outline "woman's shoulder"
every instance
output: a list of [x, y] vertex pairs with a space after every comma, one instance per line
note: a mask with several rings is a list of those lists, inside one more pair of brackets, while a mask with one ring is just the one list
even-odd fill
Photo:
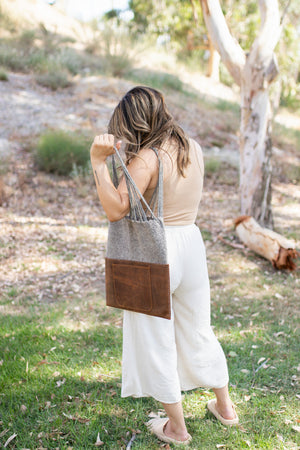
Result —
[[199, 143], [193, 139], [192, 138], [188, 138], [188, 139], [190, 146], [191, 147], [195, 148], [202, 156], [202, 149]]
[[141, 171], [145, 171], [151, 175], [157, 171], [158, 167], [158, 159], [156, 153], [151, 149], [147, 148], [143, 148], [138, 151], [130, 160], [127, 167], [130, 172]]
[[202, 148], [198, 142], [191, 138], [189, 138], [190, 148], [191, 149], [193, 149], [196, 157], [196, 159], [200, 168], [202, 175], [204, 174], [204, 165]]

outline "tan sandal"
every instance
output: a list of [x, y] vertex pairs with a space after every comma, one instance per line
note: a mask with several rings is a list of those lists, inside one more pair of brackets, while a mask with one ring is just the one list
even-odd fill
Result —
[[207, 406], [208, 410], [224, 425], [228, 426], [237, 425], [239, 422], [239, 418], [235, 411], [235, 413], [236, 417], [233, 419], [226, 419], [217, 411], [216, 406], [216, 399], [213, 399], [208, 401]]
[[188, 434], [188, 438], [184, 441], [180, 441], [173, 438], [169, 437], [164, 433], [164, 429], [169, 419], [168, 417], [164, 418], [160, 418], [158, 417], [152, 419], [146, 423], [147, 428], [154, 434], [162, 441], [168, 443], [178, 444], [183, 445], [188, 445], [192, 439], [191, 435]]

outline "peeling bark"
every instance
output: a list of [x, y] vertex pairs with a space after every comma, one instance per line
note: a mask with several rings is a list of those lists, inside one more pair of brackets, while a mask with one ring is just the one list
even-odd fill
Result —
[[241, 118], [240, 161], [240, 191], [241, 213], [253, 216], [259, 223], [273, 228], [273, 220], [271, 206], [271, 187], [272, 171], [271, 160], [272, 152], [271, 129], [271, 112], [268, 89], [261, 89], [255, 92], [252, 90], [253, 84], [246, 79], [242, 86], [241, 94], [242, 98]]
[[273, 226], [273, 222], [271, 206], [271, 185], [272, 177], [271, 158], [272, 154], [271, 125], [272, 113], [269, 98], [269, 87], [278, 74], [278, 68], [274, 50], [281, 32], [281, 25], [277, 0], [259, 0], [259, 5], [261, 16], [261, 24], [260, 29], [247, 57], [239, 45], [234, 39], [230, 33], [218, 0], [200, 0], [206, 25], [214, 46], [219, 52], [224, 63], [236, 82], [241, 88], [240, 161], [240, 185], [241, 213], [252, 216], [262, 225]]

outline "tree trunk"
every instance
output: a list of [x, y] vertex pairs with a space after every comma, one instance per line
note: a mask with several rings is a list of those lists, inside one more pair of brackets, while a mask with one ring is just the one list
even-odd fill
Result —
[[278, 4], [278, 0], [259, 0], [259, 5], [261, 16], [261, 27], [247, 57], [239, 45], [234, 39], [230, 33], [218, 0], [200, 0], [206, 25], [214, 46], [219, 52], [224, 63], [236, 82], [241, 88], [240, 163], [240, 183], [241, 213], [253, 216], [262, 226], [273, 227], [273, 220], [271, 206], [271, 156], [272, 152], [271, 129], [271, 110], [269, 98], [269, 86], [276, 76], [278, 72], [276, 61], [273, 53], [281, 32]]
[[220, 55], [219, 53], [215, 48], [209, 36], [208, 38], [209, 46], [209, 58], [207, 76], [216, 81], [219, 82], [219, 75]]
[[271, 206], [271, 182], [272, 172], [271, 161], [272, 151], [271, 128], [272, 113], [269, 96], [269, 86], [278, 74], [277, 62], [273, 51], [279, 39], [280, 31], [280, 23], [278, 5], [275, 0], [260, 0], [261, 21], [261, 29], [252, 46], [246, 60], [241, 78], [241, 85], [240, 166], [240, 186], [241, 214], [253, 216], [260, 225], [273, 228], [273, 218]]
[[261, 227], [251, 216], [240, 216], [235, 221], [236, 232], [240, 240], [252, 250], [272, 262], [273, 267], [279, 269], [295, 270], [297, 267], [294, 259], [297, 259], [298, 253], [295, 248], [295, 243], [278, 234], [266, 228]]
[[[272, 174], [271, 161], [272, 150], [271, 131], [271, 114], [269, 98], [268, 86], [259, 90], [255, 90], [253, 84], [247, 75], [242, 83], [241, 92], [240, 159], [240, 191], [241, 213], [247, 215], [252, 216], [262, 225], [273, 228], [273, 219], [271, 205], [271, 178]], [[250, 67], [250, 74], [253, 72]]]

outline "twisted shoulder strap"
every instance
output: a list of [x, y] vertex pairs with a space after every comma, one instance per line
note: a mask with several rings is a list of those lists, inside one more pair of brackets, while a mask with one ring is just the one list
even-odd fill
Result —
[[[131, 176], [119, 152], [115, 146], [114, 148], [115, 152], [120, 162], [127, 186], [130, 204], [130, 211], [129, 215], [130, 219], [140, 221], [148, 221], [147, 217], [155, 219], [154, 211], [157, 204], [157, 212], [158, 218], [163, 218], [163, 166], [158, 154], [158, 150], [154, 148], [151, 149], [157, 154], [159, 166], [159, 173], [158, 182], [149, 204], [147, 202], [139, 190]], [[114, 155], [112, 155], [113, 182], [116, 188], [119, 183], [116, 166], [116, 163]]]

